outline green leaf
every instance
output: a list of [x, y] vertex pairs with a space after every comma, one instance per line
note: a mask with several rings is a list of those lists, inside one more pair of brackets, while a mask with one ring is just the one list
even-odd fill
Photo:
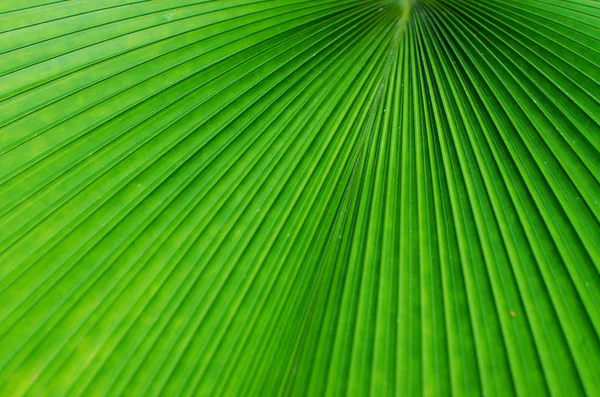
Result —
[[600, 395], [600, 2], [585, 0], [21, 0], [0, 3], [0, 396], [162, 395], [243, 396], [418, 396]]

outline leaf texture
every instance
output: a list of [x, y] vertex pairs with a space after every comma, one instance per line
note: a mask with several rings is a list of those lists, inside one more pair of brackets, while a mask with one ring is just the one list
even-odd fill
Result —
[[599, 396], [600, 388], [600, 2], [582, 0], [76, 0], [8, 0], [0, 6], [0, 396], [162, 395], [299, 396], [449, 396]]

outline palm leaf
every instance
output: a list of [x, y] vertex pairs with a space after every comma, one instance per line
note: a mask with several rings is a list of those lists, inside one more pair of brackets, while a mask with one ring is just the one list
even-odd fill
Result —
[[21, 0], [0, 3], [0, 395], [234, 395], [407, 395], [600, 395], [600, 3], [586, 0], [155, 0]]

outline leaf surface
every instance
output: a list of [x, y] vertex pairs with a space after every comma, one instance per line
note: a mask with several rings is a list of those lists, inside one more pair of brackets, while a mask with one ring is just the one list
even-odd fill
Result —
[[0, 3], [0, 342], [0, 396], [162, 395], [301, 396], [600, 395], [600, 3], [586, 0], [75, 0], [71, 1], [27, 0]]

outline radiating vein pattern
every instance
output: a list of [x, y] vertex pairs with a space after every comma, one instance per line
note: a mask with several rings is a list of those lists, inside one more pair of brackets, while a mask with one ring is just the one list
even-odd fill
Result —
[[368, 396], [600, 396], [600, 3], [588, 0], [11, 0], [0, 3], [0, 396]]

